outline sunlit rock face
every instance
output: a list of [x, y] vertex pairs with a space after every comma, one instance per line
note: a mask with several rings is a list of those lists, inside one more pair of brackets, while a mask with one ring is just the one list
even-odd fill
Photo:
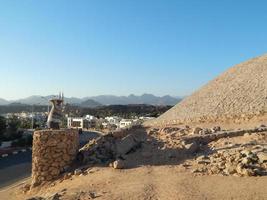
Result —
[[267, 111], [267, 55], [254, 58], [231, 68], [213, 80], [184, 100], [158, 118], [154, 120], [146, 122], [145, 125], [171, 125], [183, 123], [189, 123], [210, 122], [236, 120], [237, 122], [242, 121], [247, 121], [258, 116], [266, 115]]

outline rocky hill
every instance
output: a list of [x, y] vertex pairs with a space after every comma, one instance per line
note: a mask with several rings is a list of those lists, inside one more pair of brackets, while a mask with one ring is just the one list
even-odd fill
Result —
[[[96, 104], [103, 105], [121, 105], [138, 104], [159, 105], [164, 105], [162, 106], [169, 105], [174, 105], [181, 101], [182, 98], [178, 97], [174, 97], [167, 95], [161, 97], [150, 94], [144, 94], [139, 96], [131, 94], [132, 95], [126, 96], [104, 95], [80, 98], [74, 97], [65, 97], [64, 99], [67, 104], [77, 105], [84, 104], [87, 100], [91, 102], [93, 101], [97, 102], [92, 104], [94, 108]], [[0, 105], [7, 105], [11, 103], [18, 103], [30, 105], [47, 105], [49, 104], [48, 100], [55, 97], [54, 95], [45, 96], [35, 95], [34, 95], [29, 97], [10, 101], [0, 98]]]
[[103, 105], [91, 99], [89, 99], [87, 100], [82, 102], [78, 105], [84, 108], [93, 108], [98, 107]]
[[237, 65], [231, 68], [188, 97], [171, 109], [155, 120], [146, 123], [146, 125], [160, 125], [188, 123], [223, 121], [232, 120], [237, 118], [239, 119], [248, 120], [255, 116], [264, 115], [267, 111], [267, 55], [262, 55], [264, 56], [257, 57], [243, 63]]
[[0, 105], [6, 105], [10, 103], [6, 100], [1, 98], [0, 98]]
[[107, 95], [103, 95], [92, 97], [87, 97], [98, 102], [104, 105], [120, 105], [139, 104], [158, 105], [175, 105], [182, 100], [181, 99], [181, 98], [174, 97], [167, 95], [161, 97], [150, 94], [144, 94], [139, 96], [131, 94], [132, 95], [126, 96], [121, 96]]

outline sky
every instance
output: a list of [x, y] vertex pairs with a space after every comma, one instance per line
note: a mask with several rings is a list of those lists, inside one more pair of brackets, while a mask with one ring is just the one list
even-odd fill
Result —
[[168, 94], [174, 96], [181, 96], [188, 95], [230, 67], [253, 57], [265, 54], [267, 50], [267, 1], [231, 0], [128, 0], [47, 0], [43, 1], [29, 0], [0, 0], [0, 98], [11, 99], [23, 98], [32, 95], [45, 95], [56, 94], [63, 90], [66, 96], [84, 97], [104, 94], [123, 95], [149, 93], [160, 96]]

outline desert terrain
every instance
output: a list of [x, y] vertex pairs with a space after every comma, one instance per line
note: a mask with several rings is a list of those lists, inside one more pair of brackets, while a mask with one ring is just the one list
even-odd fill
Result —
[[95, 199], [121, 200], [130, 199], [184, 199], [188, 200], [195, 199], [267, 199], [267, 81], [267, 55], [249, 60], [233, 67], [188, 97], [158, 118], [147, 122], [142, 125], [126, 130], [115, 131], [91, 140], [81, 149], [73, 166], [65, 171], [56, 179], [37, 185], [30, 185], [31, 180], [29, 179], [22, 183], [0, 191], [1, 199], [55, 200], [60, 199], [80, 200]]
[[[187, 146], [186, 142], [192, 140], [192, 133], [197, 128], [185, 127], [166, 127], [161, 129], [157, 128], [141, 128], [134, 130], [135, 138], [140, 142], [141, 146], [136, 146], [129, 152], [119, 159], [121, 163], [115, 166], [107, 163], [88, 162], [89, 164], [83, 165], [66, 176], [63, 175], [58, 179], [27, 191], [29, 179], [24, 183], [13, 188], [7, 189], [0, 193], [2, 199], [96, 199], [266, 199], [267, 193], [267, 164], [266, 160], [267, 140], [267, 129], [264, 125], [260, 125], [255, 129], [256, 124], [251, 124], [252, 128], [234, 137], [230, 136], [212, 140], [211, 142], [205, 143], [197, 143], [196, 147]], [[206, 128], [202, 130], [214, 131], [204, 135], [200, 132], [198, 137], [217, 134], [218, 135], [224, 132], [224, 128], [220, 127], [222, 130], [215, 131], [211, 128]], [[101, 148], [105, 148], [101, 143], [94, 143]], [[226, 130], [239, 130], [237, 129], [231, 129], [229, 125]], [[236, 166], [242, 164], [240, 169]]]

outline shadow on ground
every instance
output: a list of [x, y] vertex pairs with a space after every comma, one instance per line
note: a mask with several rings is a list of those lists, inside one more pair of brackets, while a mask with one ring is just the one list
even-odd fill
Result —
[[[147, 130], [143, 127], [138, 128], [129, 130], [126, 135], [133, 134], [137, 141], [139, 141], [138, 145], [133, 148], [128, 152], [124, 155], [118, 156], [120, 155], [115, 155], [105, 160], [104, 158], [102, 163], [97, 163], [92, 166], [102, 166], [100, 167], [108, 166], [109, 163], [119, 158], [125, 161], [126, 165], [125, 167], [129, 169], [130, 168], [134, 168], [146, 165], [149, 166], [172, 165], [176, 165], [181, 164], [187, 159], [189, 159], [195, 156], [195, 152], [190, 152], [185, 149], [179, 146], [178, 142], [175, 147], [167, 147], [166, 143], [158, 138], [147, 134]], [[95, 149], [99, 148], [99, 146], [93, 146], [89, 148]], [[117, 141], [122, 139], [118, 138]], [[87, 155], [90, 156], [94, 153]], [[101, 152], [101, 147], [99, 151]]]

